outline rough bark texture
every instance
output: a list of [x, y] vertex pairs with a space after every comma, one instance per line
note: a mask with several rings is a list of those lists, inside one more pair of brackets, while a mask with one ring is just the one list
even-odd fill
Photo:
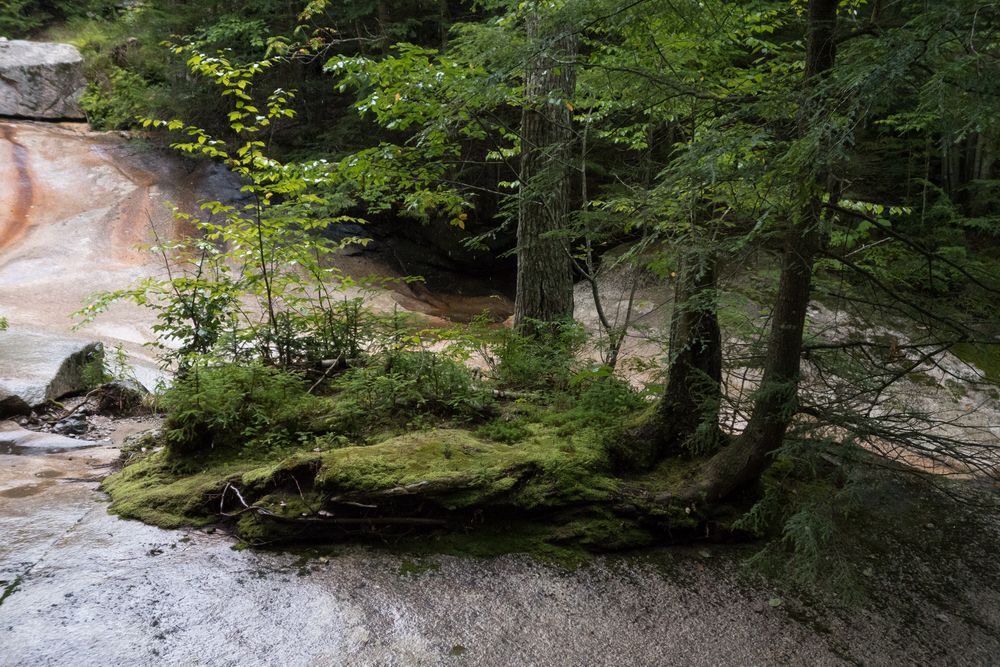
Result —
[[[820, 236], [814, 219], [805, 221], [807, 227], [790, 230], [786, 237], [778, 296], [772, 316], [772, 323], [761, 386], [756, 394], [751, 418], [743, 434], [732, 444], [713, 457], [704, 470], [702, 487], [695, 493], [709, 500], [724, 498], [736, 489], [758, 478], [770, 462], [770, 454], [781, 445], [786, 429], [795, 413], [802, 340], [807, 307], [809, 302], [812, 270]], [[819, 216], [819, 200], [810, 209], [811, 215]]]
[[[733, 444], [720, 451], [706, 466], [699, 482], [687, 492], [687, 496], [712, 501], [724, 498], [740, 487], [759, 478], [770, 462], [772, 453], [781, 446], [785, 432], [795, 413], [804, 325], [811, 292], [811, 279], [815, 257], [820, 248], [822, 202], [814, 196], [804, 210], [800, 224], [789, 224], [785, 234], [779, 290], [774, 310], [760, 389], [756, 393], [752, 415], [745, 431]], [[810, 0], [808, 11], [808, 30], [805, 74], [807, 95], [812, 92], [809, 84], [833, 67], [835, 55], [835, 35], [838, 0]], [[809, 103], [804, 103], [800, 131], [804, 134], [807, 130]]]
[[718, 443], [718, 412], [721, 393], [721, 334], [717, 316], [716, 289], [716, 259], [702, 251], [690, 250], [683, 255], [675, 291], [675, 306], [671, 323], [670, 360], [667, 384], [662, 398], [648, 420], [626, 438], [637, 445], [630, 449], [634, 459], [621, 467], [643, 469], [651, 467], [669, 453], [711, 451]]
[[517, 236], [517, 275], [514, 325], [522, 329], [529, 320], [553, 321], [573, 317], [573, 291], [572, 262], [567, 240], [557, 234], [564, 227], [569, 208], [573, 152], [572, 115], [568, 101], [575, 91], [576, 77], [574, 62], [578, 46], [577, 37], [563, 30], [545, 40], [537, 15], [528, 19], [527, 29], [532, 42], [539, 43], [526, 66], [524, 107], [522, 112], [520, 181], [521, 187]]
[[681, 272], [676, 286], [675, 307], [671, 329], [671, 360], [667, 385], [664, 396], [658, 407], [658, 417], [663, 425], [662, 439], [669, 446], [684, 446], [693, 450], [713, 447], [712, 442], [690, 443], [703, 430], [706, 440], [717, 440], [718, 405], [721, 394], [721, 334], [717, 315], [715, 258], [695, 249], [686, 253], [682, 259]]
[[626, 430], [622, 439], [611, 450], [616, 468], [625, 471], [649, 470], [671, 453], [709, 453], [717, 448], [721, 434], [717, 424], [721, 395], [721, 333], [717, 315], [716, 284], [717, 257], [701, 249], [688, 249], [681, 257], [679, 274], [676, 284], [671, 328], [668, 379], [662, 398], [637, 426]]

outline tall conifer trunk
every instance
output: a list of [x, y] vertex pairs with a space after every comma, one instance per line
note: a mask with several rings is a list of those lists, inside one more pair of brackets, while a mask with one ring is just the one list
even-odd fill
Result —
[[572, 265], [568, 239], [558, 235], [566, 226], [571, 190], [573, 147], [572, 113], [569, 101], [575, 92], [576, 75], [574, 62], [578, 47], [578, 38], [571, 30], [560, 28], [543, 31], [541, 19], [536, 10], [526, 21], [532, 53], [526, 65], [524, 103], [521, 122], [520, 196], [517, 235], [517, 274], [514, 325], [523, 331], [532, 320], [549, 322], [573, 317], [573, 288]]
[[647, 470], [667, 456], [676, 453], [698, 454], [713, 451], [718, 445], [721, 434], [718, 425], [721, 391], [721, 332], [718, 320], [717, 287], [717, 258], [714, 252], [694, 245], [682, 252], [675, 290], [673, 311], [671, 319], [668, 376], [662, 398], [641, 424], [625, 433], [620, 447], [613, 448], [612, 455], [617, 467], [626, 470]]
[[683, 254], [675, 294], [674, 312], [672, 317], [669, 373], [664, 395], [658, 406], [657, 418], [660, 422], [660, 437], [665, 447], [683, 448], [691, 452], [712, 451], [718, 442], [718, 419], [722, 368], [721, 333], [718, 321], [716, 291], [716, 258], [713, 253], [700, 249], [691, 249]]

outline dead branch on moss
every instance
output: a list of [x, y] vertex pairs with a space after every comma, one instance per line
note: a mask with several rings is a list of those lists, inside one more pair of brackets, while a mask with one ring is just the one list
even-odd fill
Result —
[[[296, 517], [285, 516], [256, 505], [248, 504], [236, 486], [231, 483], [227, 482], [223, 490], [220, 501], [220, 515], [227, 518], [235, 518], [247, 512], [251, 512], [275, 521], [294, 524], [314, 524], [336, 526], [404, 526], [439, 527], [447, 525], [447, 520], [422, 517], [397, 517], [381, 516], [359, 517], [344, 517], [324, 516], [318, 512], [308, 516]], [[226, 499], [231, 490], [243, 507], [235, 512], [228, 512], [224, 511]], [[413, 487], [418, 485], [408, 485]]]

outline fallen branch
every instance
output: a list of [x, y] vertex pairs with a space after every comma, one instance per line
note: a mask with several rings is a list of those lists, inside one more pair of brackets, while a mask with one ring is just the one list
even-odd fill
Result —
[[[421, 517], [388, 517], [384, 516], [366, 517], [330, 517], [314, 515], [301, 517], [290, 517], [275, 513], [262, 507], [248, 504], [237, 487], [228, 482], [223, 490], [220, 502], [220, 515], [231, 519], [251, 511], [274, 520], [287, 523], [303, 523], [342, 526], [387, 525], [414, 526], [442, 526], [447, 525], [446, 520]], [[224, 512], [225, 502], [230, 490], [234, 493], [243, 508], [235, 512]], [[423, 482], [394, 489], [408, 493], [408, 489], [415, 488], [427, 483]], [[350, 503], [363, 507], [356, 503]]]
[[338, 368], [343, 357], [343, 353], [333, 360], [322, 360], [322, 365], [327, 367], [325, 372], [311, 385], [307, 391], [307, 394], [311, 394], [323, 381], [327, 379], [330, 374], [334, 369]]

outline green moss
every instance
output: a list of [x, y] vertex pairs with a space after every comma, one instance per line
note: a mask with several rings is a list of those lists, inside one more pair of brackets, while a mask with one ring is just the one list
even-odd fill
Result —
[[[389, 438], [377, 443], [316, 452], [304, 441], [302, 451], [287, 453], [279, 460], [274, 453], [222, 451], [207, 459], [171, 456], [165, 451], [152, 454], [106, 479], [104, 488], [112, 498], [112, 512], [168, 528], [219, 521], [219, 497], [228, 482], [239, 489], [247, 503], [262, 511], [248, 511], [233, 519], [237, 533], [251, 546], [300, 540], [343, 539], [351, 535], [328, 517], [352, 516], [355, 505], [378, 505], [377, 515], [442, 517], [448, 524], [440, 531], [421, 531], [410, 540], [388, 533], [411, 550], [420, 547], [436, 552], [488, 555], [525, 551], [542, 560], [573, 567], [586, 558], [586, 552], [636, 548], [653, 542], [655, 535], [634, 520], [617, 517], [607, 508], [623, 499], [624, 481], [613, 475], [600, 438], [586, 429], [570, 437], [558, 436], [555, 426], [526, 423], [526, 436], [518, 443], [506, 444], [484, 439], [468, 429], [438, 428]], [[638, 486], [650, 498], [683, 477], [666, 464], [649, 475], [625, 481], [630, 489]], [[685, 527], [694, 518], [650, 502], [641, 509], [653, 516], [651, 526]], [[235, 495], [226, 508], [234, 509]]]
[[396, 437], [376, 445], [338, 449], [325, 454], [316, 481], [318, 487], [330, 494], [375, 492], [421, 484], [421, 497], [435, 498], [452, 510], [497, 500], [523, 509], [532, 509], [581, 502], [598, 502], [606, 499], [617, 490], [618, 482], [609, 475], [606, 458], [601, 447], [584, 439], [580, 442], [568, 442], [547, 431], [539, 431], [514, 446], [482, 440], [468, 431], [453, 429], [437, 429]]
[[165, 528], [175, 528], [187, 525], [205, 525], [216, 520], [214, 508], [210, 507], [210, 496], [218, 493], [227, 481], [238, 483], [242, 475], [255, 465], [252, 461], [238, 461], [218, 462], [198, 472], [188, 473], [171, 461], [164, 452], [157, 452], [106, 478], [101, 487], [112, 499], [110, 511], [124, 518], [137, 519], [147, 523]]
[[634, 471], [648, 469], [655, 461], [659, 453], [657, 444], [653, 438], [647, 436], [646, 433], [652, 431], [659, 417], [658, 406], [654, 404], [646, 407], [645, 409], [632, 414], [621, 422], [620, 426], [614, 431], [607, 434], [607, 449], [615, 469], [621, 471]]
[[568, 541], [560, 542], [552, 527], [559, 522], [555, 520], [549, 523], [518, 518], [492, 520], [471, 530], [444, 532], [429, 536], [404, 540], [396, 544], [395, 548], [411, 554], [422, 554], [428, 556], [443, 554], [459, 557], [490, 558], [511, 554], [524, 554], [542, 563], [552, 565], [567, 570], [573, 570], [593, 559], [593, 553], [582, 546]]
[[597, 512], [597, 513], [570, 521], [554, 529], [550, 541], [577, 545], [591, 551], [618, 551], [638, 548], [650, 545], [655, 541], [654, 536], [648, 531], [640, 527], [635, 521], [615, 516], [607, 512]]
[[318, 469], [321, 462], [321, 454], [313, 451], [300, 451], [293, 454], [276, 462], [254, 468], [243, 475], [241, 479], [241, 488], [248, 490], [264, 489], [276, 482], [277, 478], [285, 474], [304, 473], [309, 477], [303, 481], [311, 482], [312, 477], [309, 473]]
[[632, 486], [638, 488], [651, 495], [669, 493], [685, 486], [693, 480], [695, 476], [702, 468], [702, 461], [695, 459], [668, 458], [662, 461], [648, 472], [628, 478], [628, 483]]
[[953, 346], [950, 350], [962, 361], [973, 364], [982, 371], [987, 380], [994, 383], [1000, 383], [1000, 344], [982, 344], [960, 343]]

